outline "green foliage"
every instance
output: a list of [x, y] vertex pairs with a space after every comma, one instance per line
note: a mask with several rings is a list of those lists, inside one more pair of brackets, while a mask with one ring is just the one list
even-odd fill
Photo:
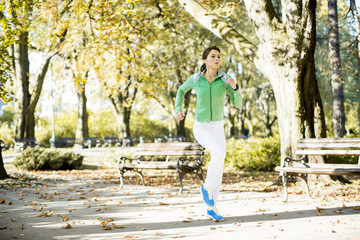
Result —
[[42, 148], [36, 148], [38, 149], [31, 148], [27, 148], [20, 155], [16, 156], [13, 163], [15, 167], [28, 170], [60, 170], [75, 169], [81, 167], [84, 156], [70, 152], [65, 152], [53, 151]]
[[279, 135], [275, 137], [263, 138], [251, 138], [247, 140], [241, 139], [237, 140], [233, 139], [228, 140], [227, 145], [227, 156], [226, 158], [227, 164], [232, 166], [240, 170], [255, 171], [273, 171], [275, 167], [279, 165], [281, 157], [280, 148], [280, 140]]
[[[75, 110], [67, 112], [60, 112], [56, 113], [55, 118], [55, 134], [56, 138], [74, 137], [76, 128], [77, 114]], [[49, 141], [52, 135], [51, 119], [47, 118], [39, 118], [37, 122], [37, 130], [35, 134], [35, 136], [38, 142], [42, 142], [46, 148], [47, 147], [51, 145]]]
[[0, 123], [0, 138], [4, 143], [5, 144], [12, 144], [13, 142], [13, 138], [15, 133], [14, 132], [6, 123]]
[[89, 136], [92, 137], [96, 137], [100, 139], [103, 137], [116, 137], [118, 136], [117, 123], [116, 118], [112, 109], [102, 109], [101, 111], [95, 112], [89, 111]]
[[142, 116], [144, 115], [139, 115], [133, 114], [131, 117], [131, 128], [132, 136], [136, 138], [141, 137], [139, 136], [145, 137], [146, 140], [150, 140], [153, 141], [155, 136], [166, 136], [169, 134], [167, 124], [166, 122], [162, 122], [159, 120], [151, 120], [146, 117]]
[[0, 121], [1, 123], [5, 123], [10, 127], [13, 122], [14, 122], [15, 116], [15, 110], [13, 106], [11, 105], [7, 105], [9, 106], [3, 107], [3, 113], [0, 117]]

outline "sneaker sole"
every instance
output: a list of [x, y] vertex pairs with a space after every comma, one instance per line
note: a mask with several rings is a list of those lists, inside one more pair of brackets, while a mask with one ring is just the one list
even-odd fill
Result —
[[225, 220], [223, 219], [217, 219], [217, 220], [212, 217], [213, 216], [207, 215], [207, 217], [208, 217], [214, 221], [217, 222], [221, 222]]

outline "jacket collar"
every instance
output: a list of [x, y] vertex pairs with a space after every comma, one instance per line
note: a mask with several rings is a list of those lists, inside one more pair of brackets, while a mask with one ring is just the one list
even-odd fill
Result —
[[[216, 78], [221, 78], [225, 73], [219, 70], [218, 69], [217, 74], [218, 74]], [[203, 77], [205, 73], [205, 71], [202, 71], [202, 72], [200, 73]]]

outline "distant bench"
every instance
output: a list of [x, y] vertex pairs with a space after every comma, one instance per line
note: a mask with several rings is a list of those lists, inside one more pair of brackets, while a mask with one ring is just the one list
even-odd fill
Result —
[[22, 151], [28, 147], [32, 147], [35, 148], [39, 146], [35, 138], [31, 138], [19, 139], [15, 138], [13, 139], [14, 145], [14, 150], [17, 151]]
[[353, 138], [331, 139], [324, 138], [320, 139], [300, 139], [297, 145], [296, 155], [302, 155], [304, 156], [298, 160], [287, 157], [284, 160], [283, 166], [276, 167], [275, 170], [280, 172], [284, 175], [282, 176], [285, 194], [285, 202], [288, 198], [287, 186], [290, 179], [297, 176], [301, 178], [305, 183], [308, 196], [310, 197], [310, 193], [307, 180], [307, 174], [328, 175], [360, 175], [360, 157], [358, 164], [327, 164], [307, 163], [307, 156], [312, 155], [360, 155], [360, 138]]
[[[197, 143], [191, 142], [185, 142], [181, 143], [144, 143], [137, 146], [135, 155], [139, 157], [134, 159], [128, 158], [123, 156], [119, 158], [118, 164], [120, 179], [120, 186], [123, 187], [123, 176], [126, 171], [134, 171], [138, 173], [144, 186], [145, 184], [142, 172], [145, 169], [162, 169], [175, 170], [177, 171], [180, 184], [180, 192], [184, 191], [182, 181], [184, 176], [188, 173], [195, 173], [203, 182], [203, 173], [201, 157], [204, 152], [204, 148]], [[166, 157], [166, 161], [145, 161], [141, 159], [146, 156]], [[178, 156], [177, 161], [169, 161], [170, 156]]]
[[121, 141], [116, 137], [105, 137], [104, 136], [103, 141], [102, 147], [107, 147], [105, 146], [112, 147], [112, 145], [117, 146], [121, 146]]
[[[73, 137], [69, 137], [71, 138], [56, 138], [55, 141], [56, 147], [65, 148], [69, 148], [74, 146], [76, 142], [76, 139]], [[97, 138], [85, 138], [83, 142], [83, 147], [86, 148], [97, 147], [101, 146], [101, 141]]]

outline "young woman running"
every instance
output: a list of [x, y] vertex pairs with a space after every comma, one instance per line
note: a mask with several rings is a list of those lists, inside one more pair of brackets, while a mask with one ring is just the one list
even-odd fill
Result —
[[217, 46], [213, 46], [206, 49], [203, 53], [203, 60], [204, 64], [201, 67], [201, 72], [190, 76], [183, 85], [181, 85], [177, 92], [176, 103], [176, 120], [179, 121], [183, 120], [185, 115], [182, 109], [183, 99], [186, 92], [191, 89], [195, 89], [197, 97], [195, 122], [193, 128], [193, 133], [197, 142], [204, 147], [209, 150], [211, 159], [208, 168], [205, 183], [201, 186], [200, 190], [204, 202], [207, 206], [207, 216], [211, 218], [215, 221], [223, 221], [224, 219], [218, 212], [216, 206], [221, 185], [223, 172], [223, 167], [226, 154], [226, 142], [224, 130], [224, 104], [226, 91], [230, 96], [231, 100], [235, 107], [240, 109], [242, 105], [242, 97], [235, 80], [226, 74], [218, 70], [221, 61], [220, 50]]

